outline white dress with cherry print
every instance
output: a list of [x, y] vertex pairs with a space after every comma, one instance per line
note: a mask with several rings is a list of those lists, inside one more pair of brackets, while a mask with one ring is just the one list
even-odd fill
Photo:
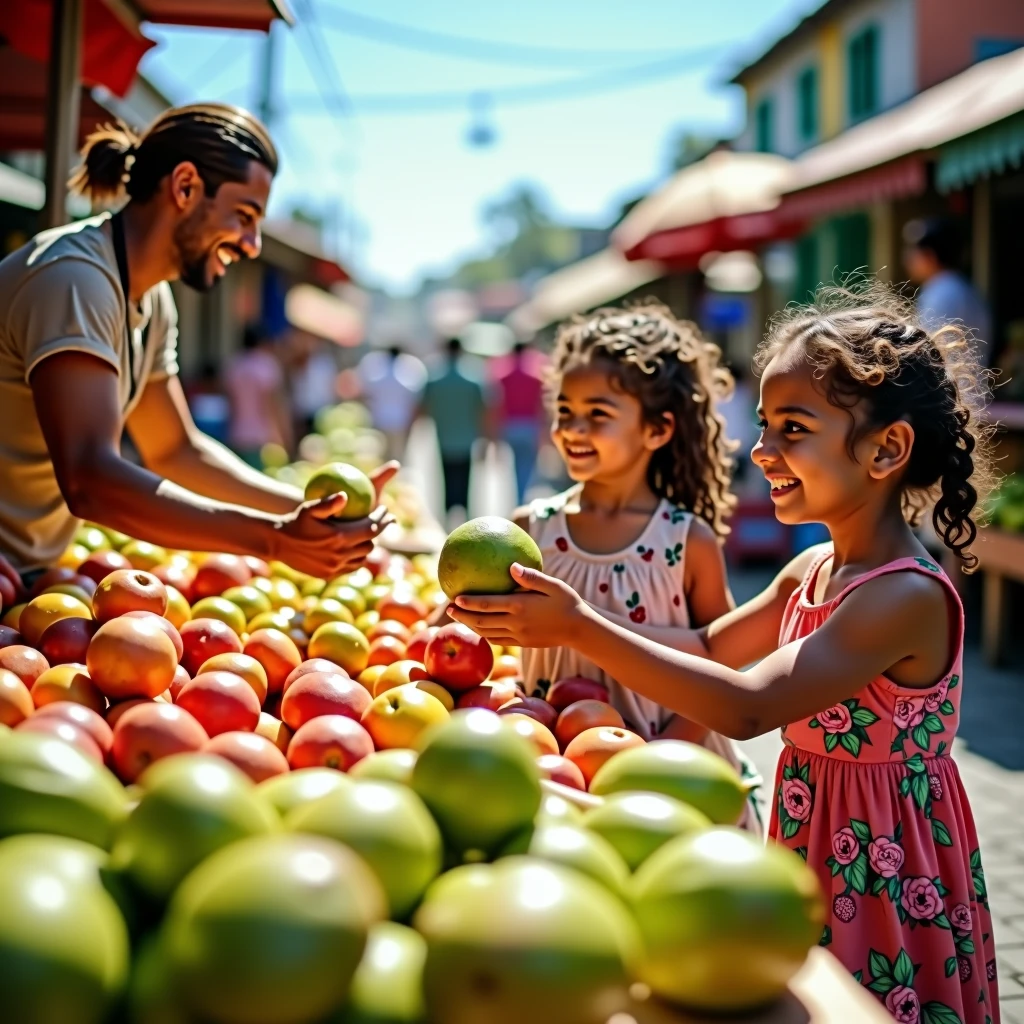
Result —
[[[545, 572], [565, 582], [596, 609], [627, 617], [635, 623], [690, 629], [690, 618], [684, 590], [686, 546], [693, 514], [662, 499], [638, 540], [627, 549], [608, 554], [586, 552], [574, 544], [568, 528], [565, 510], [578, 508], [580, 484], [554, 497], [537, 500], [529, 506], [528, 530], [541, 549]], [[614, 680], [578, 652], [567, 647], [523, 650], [524, 684], [529, 693], [565, 677], [581, 676], [599, 681], [608, 688], [612, 705], [619, 711], [628, 726], [649, 741], [658, 737], [673, 716], [672, 712], [631, 690], [627, 681]], [[760, 784], [760, 777], [732, 740], [710, 731], [702, 744], [731, 763], [744, 778]], [[752, 831], [762, 832], [755, 789], [739, 824]]]

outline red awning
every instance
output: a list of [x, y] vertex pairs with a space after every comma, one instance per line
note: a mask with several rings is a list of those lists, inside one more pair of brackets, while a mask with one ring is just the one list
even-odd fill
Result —
[[637, 204], [615, 229], [611, 241], [630, 260], [655, 260], [678, 267], [693, 266], [708, 252], [746, 250], [793, 233], [792, 226], [776, 217], [781, 192], [789, 183], [791, 162], [778, 155], [718, 150], [677, 172], [657, 190]]
[[927, 188], [927, 174], [925, 160], [918, 154], [890, 163], [784, 195], [777, 214], [781, 220], [793, 222], [828, 216], [876, 202], [898, 199], [920, 194]]
[[[0, 65], [4, 70], [0, 87], [0, 150], [41, 150], [45, 136], [47, 77], [47, 67], [8, 46], [0, 45]], [[111, 115], [92, 99], [89, 89], [80, 89], [80, 108], [78, 144], [82, 144], [87, 134], [99, 124], [111, 120]]]
[[[136, 76], [139, 60], [155, 44], [139, 30], [139, 21], [265, 31], [276, 17], [292, 20], [284, 0], [131, 0], [83, 0], [83, 30], [81, 110], [78, 137], [79, 144], [98, 123], [111, 120], [109, 113], [90, 99], [89, 88], [100, 85], [121, 98], [128, 92]], [[50, 0], [0, 0], [0, 146], [0, 150], [43, 149], [46, 119], [47, 71], [50, 44], [52, 7]]]
[[286, 0], [133, 0], [133, 5], [139, 12], [142, 20], [157, 23], [216, 28], [267, 31], [272, 21], [278, 17], [290, 23], [293, 17]]
[[[85, 0], [83, 18], [82, 79], [87, 86], [101, 85], [122, 98], [130, 87], [142, 57], [155, 43], [142, 35], [137, 26], [131, 28], [102, 0]], [[0, 34], [10, 48], [44, 66], [48, 62], [51, 36], [52, 6], [49, 0], [18, 0], [8, 5], [0, 5]], [[5, 64], [4, 84], [0, 97], [1, 104], [15, 83]]]
[[706, 253], [753, 249], [770, 242], [792, 237], [799, 233], [801, 225], [791, 219], [781, 220], [777, 210], [719, 218], [699, 224], [658, 232], [644, 239], [627, 252], [629, 260], [657, 260], [676, 268], [696, 266]]

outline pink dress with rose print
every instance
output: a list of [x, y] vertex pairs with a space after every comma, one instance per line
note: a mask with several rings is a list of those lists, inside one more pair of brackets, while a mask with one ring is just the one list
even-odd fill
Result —
[[962, 676], [963, 611], [955, 590], [937, 565], [924, 558], [903, 558], [864, 575], [831, 601], [818, 605], [810, 603], [820, 569], [833, 556], [829, 550], [815, 561], [787, 606], [779, 643], [790, 643], [815, 631], [854, 588], [875, 577], [906, 570], [933, 575], [945, 584], [958, 627], [955, 659], [948, 673], [933, 690], [901, 687], [883, 675], [847, 700], [783, 729], [785, 748], [776, 777], [777, 808], [770, 825], [770, 836], [800, 854], [816, 871], [831, 902], [831, 915], [821, 940], [901, 1024], [998, 1024], [999, 1013], [991, 916], [974, 821], [950, 748], [958, 726]]

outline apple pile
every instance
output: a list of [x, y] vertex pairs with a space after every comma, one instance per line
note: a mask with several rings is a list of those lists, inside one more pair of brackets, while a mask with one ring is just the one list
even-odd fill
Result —
[[375, 552], [369, 567], [342, 578], [318, 581], [254, 559], [168, 552], [89, 525], [59, 565], [40, 576], [28, 594], [5, 593], [0, 639], [0, 949], [0, 1018], [90, 1024], [450, 1024], [603, 1024], [620, 1011], [642, 1020], [673, 1021], [675, 1006], [735, 1012], [775, 1000], [821, 934], [823, 906], [815, 877], [800, 858], [734, 828], [748, 792], [729, 764], [703, 748], [676, 741], [646, 742], [625, 728], [601, 684], [578, 678], [556, 681], [544, 700], [522, 692], [517, 651], [496, 649], [459, 624], [427, 626], [428, 616], [445, 601], [430, 561]]

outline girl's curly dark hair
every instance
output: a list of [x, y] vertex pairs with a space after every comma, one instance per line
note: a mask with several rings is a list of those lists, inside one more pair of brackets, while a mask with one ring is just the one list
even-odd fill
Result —
[[802, 345], [831, 404], [849, 410], [864, 401], [869, 415], [847, 442], [851, 448], [860, 435], [902, 419], [914, 427], [915, 437], [908, 465], [901, 481], [903, 513], [911, 526], [919, 525], [928, 509], [936, 532], [969, 573], [979, 561], [969, 550], [976, 537], [982, 504], [993, 478], [990, 450], [991, 430], [980, 421], [989, 380], [978, 364], [970, 333], [954, 323], [929, 334], [909, 301], [884, 284], [867, 282], [855, 286], [820, 286], [811, 304], [788, 308], [774, 318], [755, 356], [755, 366], [761, 372], [776, 354], [793, 344]]
[[716, 403], [732, 394], [732, 376], [720, 363], [720, 349], [705, 339], [696, 324], [676, 319], [667, 307], [651, 299], [626, 308], [602, 308], [562, 325], [556, 335], [553, 363], [555, 381], [577, 366], [595, 363], [606, 365], [615, 384], [640, 402], [646, 421], [655, 424], [663, 423], [666, 412], [674, 415], [675, 427], [670, 441], [653, 453], [648, 470], [648, 482], [654, 493], [703, 517], [721, 540], [729, 532], [725, 520], [736, 501], [730, 490], [733, 444], [726, 439], [724, 420], [716, 410]]

